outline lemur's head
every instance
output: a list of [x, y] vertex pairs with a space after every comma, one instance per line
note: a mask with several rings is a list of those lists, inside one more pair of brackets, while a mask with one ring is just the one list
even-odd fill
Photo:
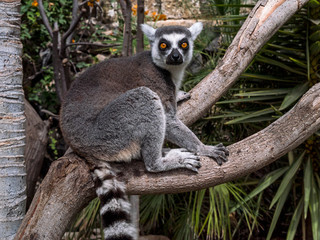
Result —
[[180, 26], [168, 26], [155, 29], [148, 25], [144, 24], [141, 25], [141, 29], [148, 38], [150, 42], [151, 46], [151, 50], [152, 58], [155, 64], [160, 67], [170, 71], [179, 69], [184, 68], [189, 64], [192, 58], [193, 48], [193, 43], [197, 36], [199, 35], [203, 28], [202, 23], [198, 22], [188, 28]]

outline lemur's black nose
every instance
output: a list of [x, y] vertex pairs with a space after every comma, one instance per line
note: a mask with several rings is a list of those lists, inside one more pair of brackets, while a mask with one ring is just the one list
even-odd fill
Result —
[[168, 56], [167, 60], [167, 64], [176, 65], [178, 65], [182, 63], [183, 62], [183, 58], [181, 54], [177, 49], [173, 49], [169, 56]]
[[173, 60], [178, 60], [180, 56], [178, 52], [174, 52], [172, 55]]

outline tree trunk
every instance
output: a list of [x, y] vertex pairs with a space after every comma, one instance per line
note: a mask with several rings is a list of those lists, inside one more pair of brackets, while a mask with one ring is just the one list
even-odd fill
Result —
[[144, 49], [144, 38], [143, 33], [141, 29], [140, 25], [144, 23], [145, 10], [144, 7], [144, 0], [138, 0], [137, 5], [137, 25], [136, 42], [136, 52], [138, 53], [143, 51]]
[[29, 102], [25, 99], [26, 130], [26, 145], [25, 158], [27, 174], [27, 210], [31, 202], [33, 197], [35, 193], [35, 188], [42, 166], [44, 157], [46, 150], [48, 138], [47, 134], [49, 125], [48, 122], [44, 122], [33, 108]]
[[[21, 226], [22, 231], [18, 232], [15, 239], [49, 240], [61, 239], [71, 219], [83, 209], [95, 196], [94, 184], [86, 162], [72, 153], [71, 154], [67, 154], [58, 161], [54, 161], [47, 175], [52, 177], [46, 177], [41, 184], [35, 195], [25, 219], [32, 219], [32, 221], [24, 221]], [[36, 214], [39, 212], [45, 212], [48, 214]]]
[[0, 63], [0, 239], [13, 239], [24, 217], [26, 200], [26, 170], [24, 164], [25, 130], [24, 101], [24, 96], [22, 86], [22, 45], [20, 41], [20, 0], [7, 0], [0, 2]]
[[[147, 172], [142, 162], [136, 162], [129, 164], [112, 164], [118, 168], [125, 169], [122, 179], [127, 182], [128, 194], [166, 193], [174, 193], [200, 189], [212, 186], [236, 179], [244, 175], [257, 170], [272, 162], [300, 144], [308, 137], [320, 128], [320, 83], [309, 90], [293, 109], [265, 129], [239, 142], [228, 147], [230, 152], [229, 161], [220, 167], [211, 159], [205, 157], [201, 158], [202, 164], [198, 174], [185, 170], [179, 170], [154, 174]], [[258, 2], [234, 40], [220, 64], [209, 76], [192, 91], [192, 98], [184, 103], [179, 109], [179, 116], [185, 123], [189, 124], [201, 117], [224, 92], [234, 83], [236, 78], [242, 73], [251, 61], [254, 55], [273, 34], [308, 0], [268, 0]], [[79, 158], [74, 155], [70, 154], [54, 163], [50, 171], [47, 175], [44, 183], [37, 193], [16, 239], [44, 239], [58, 239], [63, 235], [65, 227], [72, 217], [79, 209], [75, 203], [82, 206], [95, 196], [94, 190], [89, 187], [94, 185], [90, 175], [89, 167]], [[84, 170], [80, 172], [68, 170], [67, 166], [78, 160], [79, 167]], [[65, 191], [64, 189], [70, 189], [71, 193]], [[77, 181], [66, 181], [71, 178]], [[66, 208], [62, 211], [64, 203]], [[51, 183], [48, 188], [47, 183]]]
[[119, 0], [119, 1], [121, 8], [122, 13], [124, 20], [124, 28], [123, 39], [122, 56], [124, 57], [131, 56], [132, 54], [132, 47], [131, 20], [131, 11], [132, 5], [131, 0]]

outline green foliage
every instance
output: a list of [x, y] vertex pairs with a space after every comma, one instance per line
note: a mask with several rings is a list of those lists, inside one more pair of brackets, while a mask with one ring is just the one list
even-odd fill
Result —
[[59, 109], [58, 108], [57, 96], [55, 90], [53, 78], [53, 68], [51, 67], [47, 67], [43, 69], [43, 77], [40, 81], [36, 83], [34, 87], [30, 89], [29, 95], [29, 100], [38, 103], [41, 107], [50, 111], [54, 113], [58, 113]]
[[141, 196], [140, 215], [140, 222], [142, 231], [147, 232], [157, 229], [163, 229], [165, 234], [174, 236], [172, 239], [180, 240], [197, 239], [231, 239], [235, 232], [232, 232], [236, 226], [236, 220], [235, 216], [239, 213], [243, 215], [252, 232], [257, 224], [255, 221], [251, 227], [249, 219], [256, 219], [257, 217], [254, 207], [251, 201], [244, 201], [245, 195], [246, 194], [242, 188], [233, 183], [226, 183], [215, 187], [185, 194], [153, 195]]
[[[43, 23], [41, 18], [40, 13], [37, 7], [32, 5], [35, 0], [21, 0], [21, 15], [22, 20], [21, 29], [21, 39], [24, 45], [24, 53], [28, 53], [30, 56], [34, 56], [38, 57], [37, 54], [41, 48], [46, 48], [46, 46], [49, 41], [49, 35]], [[68, 27], [68, 25], [71, 19], [72, 5], [70, 1], [64, 0], [52, 0], [43, 2], [45, 8], [49, 21], [52, 27], [56, 21], [59, 25], [59, 29], [65, 31]]]
[[[44, 108], [54, 113], [58, 113], [59, 109], [53, 78], [53, 67], [49, 65], [50, 66], [43, 65], [39, 52], [47, 49], [50, 45], [50, 36], [42, 21], [39, 10], [34, 4], [34, 0], [22, 0], [21, 11], [21, 39], [23, 43], [23, 58], [26, 63], [33, 63], [34, 72], [32, 74], [41, 73], [41, 79], [35, 81], [25, 89], [27, 92], [28, 100], [34, 102]], [[52, 0], [50, 1], [43, 1], [49, 21], [52, 27], [56, 21], [57, 22], [61, 31], [67, 29], [69, 22], [71, 18], [70, 14], [72, 10], [72, 6], [65, 0]], [[25, 73], [27, 78], [29, 76]]]
[[[245, 195], [244, 190], [231, 183], [225, 183], [209, 189], [196, 192], [194, 198], [192, 195], [193, 206], [192, 225], [196, 234], [200, 239], [202, 234], [203, 235], [210, 239], [232, 239], [232, 232], [235, 227], [235, 223], [232, 227], [232, 220], [236, 221], [234, 217], [237, 213], [234, 211], [230, 211], [233, 205], [242, 202]], [[239, 210], [247, 220], [255, 218], [255, 214], [250, 205], [246, 204], [240, 205]], [[249, 224], [247, 228], [250, 228]]]
[[[287, 158], [281, 159], [270, 166], [235, 182], [221, 185], [200, 191], [182, 194], [158, 195], [141, 196], [141, 230], [145, 233], [165, 234], [175, 240], [210, 239], [250, 239], [267, 236], [269, 240], [277, 234], [288, 239], [298, 238], [306, 227], [306, 219], [310, 217], [313, 239], [319, 239], [320, 231], [320, 215], [319, 134], [309, 139], [306, 144], [292, 151]], [[260, 51], [238, 81], [216, 105], [208, 115], [193, 126], [194, 131], [204, 143], [211, 144], [222, 142], [229, 144], [236, 142], [262, 129], [287, 112], [313, 84], [319, 82], [320, 38], [319, 1], [311, 0], [309, 5], [301, 10], [284, 25]], [[195, 43], [196, 53], [203, 58], [201, 71], [194, 74], [189, 73], [183, 88], [189, 90], [205, 77], [216, 66], [247, 16], [245, 9], [253, 7], [252, 5], [243, 5], [241, 0], [233, 1], [210, 0], [206, 2], [207, 17], [217, 21], [218, 25], [204, 30]], [[25, 57], [30, 57], [40, 69], [39, 50], [48, 48], [50, 41], [47, 31], [42, 23], [38, 9], [32, 6], [33, 0], [23, 0], [21, 9], [22, 17], [22, 35]], [[52, 67], [44, 67], [43, 76], [30, 90], [29, 98], [43, 107], [53, 112], [58, 112], [53, 80]], [[94, 200], [78, 217], [73, 224], [68, 239], [88, 238], [95, 228], [100, 228], [98, 212], [100, 201]], [[44, 1], [50, 23], [58, 22], [60, 30], [66, 30], [71, 17], [71, 2], [64, 0]], [[100, 43], [120, 45], [107, 49], [98, 49], [116, 55], [121, 52], [123, 38], [122, 33], [124, 23], [120, 17], [118, 31], [107, 37], [103, 35], [103, 25], [96, 24], [90, 38], [91, 42], [102, 41]], [[75, 42], [82, 41], [93, 26], [84, 21], [79, 29], [81, 34], [75, 36]], [[220, 46], [212, 51], [204, 50], [213, 40], [220, 36]], [[77, 61], [70, 60], [79, 71], [87, 67], [93, 62]], [[49, 146], [56, 156], [57, 144], [55, 138], [51, 137]], [[281, 232], [279, 221], [285, 221], [288, 227], [284, 236]], [[133, 34], [136, 30], [135, 19], [133, 19]], [[291, 208], [284, 208], [285, 203]]]
[[58, 157], [58, 151], [56, 146], [58, 141], [54, 138], [54, 132], [55, 131], [51, 130], [48, 132], [49, 140], [49, 146], [53, 153], [56, 160]]
[[64, 238], [65, 240], [90, 239], [103, 239], [101, 235], [103, 231], [102, 232], [102, 227], [100, 224], [100, 217], [99, 212], [100, 206], [100, 202], [99, 198], [96, 198], [90, 202], [87, 207], [82, 210], [72, 223], [70, 228], [68, 232], [66, 234]]
[[[222, 140], [221, 135], [227, 135], [226, 139], [230, 139], [230, 142], [238, 141], [265, 127], [288, 111], [312, 85], [319, 81], [319, 56], [314, 43], [318, 41], [318, 20], [310, 19], [311, 7], [305, 7], [285, 24], [259, 52], [245, 72], [241, 76], [239, 80], [216, 105], [212, 112], [193, 127], [201, 136], [202, 141], [209, 140], [209, 144]], [[271, 165], [272, 170], [256, 188], [251, 188], [251, 192], [244, 199], [230, 207], [229, 213], [233, 213], [240, 207], [249, 200], [256, 202], [255, 217], [249, 217], [246, 225], [249, 229], [248, 239], [255, 234], [250, 228], [250, 224], [259, 224], [260, 217], [264, 210], [270, 207], [273, 217], [268, 224], [270, 224], [269, 230], [266, 234], [270, 238], [273, 232], [280, 227], [277, 223], [280, 218], [287, 221], [289, 225], [287, 239], [292, 239], [304, 229], [300, 224], [306, 224], [306, 221], [300, 221], [303, 214], [305, 219], [313, 215], [312, 228], [314, 239], [318, 239], [319, 229], [319, 211], [313, 206], [318, 206], [319, 186], [313, 182], [319, 177], [313, 169], [309, 159], [306, 165], [304, 157], [292, 157], [289, 167], [282, 160], [278, 163]], [[187, 91], [194, 86], [217, 65], [217, 60], [221, 57], [246, 16], [234, 15], [221, 16], [215, 15], [215, 19], [222, 21], [216, 28], [221, 32], [222, 40], [220, 47], [213, 56], [200, 50], [210, 41], [210, 36], [207, 40], [209, 28], [203, 32], [206, 36], [200, 35], [200, 41], [196, 45], [200, 53], [208, 59], [200, 72], [193, 76], [189, 75], [184, 86]], [[217, 221], [213, 229], [214, 235], [202, 234], [209, 239], [222, 238], [221, 232], [229, 232]], [[279, 184], [278, 190], [273, 193], [271, 205], [267, 206], [262, 197], [267, 189], [271, 190]], [[317, 150], [309, 151], [308, 155], [313, 154], [313, 165], [319, 166], [320, 155], [315, 156]], [[304, 145], [290, 155], [294, 156], [305, 149]], [[288, 209], [282, 208], [288, 200], [293, 208]], [[283, 219], [284, 211], [291, 214], [291, 219]], [[314, 201], [310, 205], [310, 191], [314, 193]], [[231, 226], [236, 231], [241, 225]], [[304, 169], [305, 174], [301, 176], [301, 168]], [[218, 134], [211, 128], [218, 128]], [[301, 182], [304, 182], [304, 188], [301, 190]], [[256, 181], [249, 176], [248, 181]], [[222, 3], [215, 6], [223, 7]], [[207, 219], [205, 214], [201, 219]], [[235, 231], [232, 237], [236, 236]], [[260, 170], [265, 174], [265, 170]], [[297, 187], [300, 191], [296, 191]]]

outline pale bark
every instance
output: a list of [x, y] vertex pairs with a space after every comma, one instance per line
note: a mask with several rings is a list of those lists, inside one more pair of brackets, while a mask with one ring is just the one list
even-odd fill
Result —
[[[15, 239], [49, 240], [61, 239], [71, 219], [80, 212], [82, 208], [92, 200], [95, 196], [94, 184], [87, 164], [82, 159], [71, 153], [61, 158], [53, 163], [47, 175], [51, 177], [46, 177], [41, 184], [34, 197], [30, 207]], [[45, 214], [37, 214], [40, 212]]]
[[24, 128], [25, 123], [24, 108], [24, 97], [22, 87], [22, 45], [20, 41], [20, 0], [8, 0], [0, 2], [0, 239], [13, 239], [21, 223], [25, 213], [26, 193], [26, 173], [24, 163], [25, 131]]
[[[146, 171], [142, 162], [135, 162], [131, 164], [113, 164], [119, 168], [125, 169], [122, 179], [127, 182], [127, 189], [130, 194], [165, 193], [174, 193], [201, 189], [239, 178], [239, 177], [261, 168], [275, 160], [298, 145], [320, 128], [320, 83], [311, 88], [292, 110], [265, 129], [239, 142], [228, 147], [230, 151], [229, 161], [220, 167], [211, 159], [202, 157], [202, 167], [197, 174], [184, 170], [153, 174]], [[278, 1], [259, 1], [247, 20], [241, 29], [218, 67], [201, 83], [192, 92], [192, 99], [183, 104], [179, 111], [179, 116], [188, 124], [193, 122], [208, 110], [217, 99], [233, 84], [235, 80], [248, 65], [255, 54], [286, 20], [296, 12], [306, 1], [287, 0]], [[62, 158], [54, 163], [43, 184], [37, 193], [16, 239], [45, 239], [59, 239], [63, 234], [67, 224], [79, 209], [76, 204], [83, 205], [95, 196], [89, 168], [84, 161], [71, 153]], [[68, 168], [76, 163], [81, 169], [81, 173], [77, 171], [75, 167]], [[75, 179], [70, 182], [66, 179]]]
[[134, 163], [129, 167], [125, 166], [126, 171], [125, 180], [128, 181], [127, 188], [131, 194], [170, 193], [190, 191], [210, 187], [233, 180], [257, 170], [271, 163], [299, 145], [315, 132], [320, 129], [320, 83], [311, 88], [290, 111], [266, 128], [255, 134], [247, 138], [228, 147], [230, 152], [229, 161], [221, 166], [219, 166], [211, 159], [203, 157], [201, 160], [202, 164], [198, 174], [191, 173], [187, 171], [183, 170], [165, 173], [152, 174], [146, 172], [141, 164]]
[[262, 47], [290, 17], [302, 7], [309, 0], [260, 0], [253, 9], [244, 23], [226, 52], [223, 58], [215, 69], [207, 76], [194, 88], [190, 91], [191, 99], [181, 104], [178, 113], [179, 118], [186, 124], [189, 125], [193, 123], [207, 112], [216, 101], [231, 87], [253, 59], [255, 55]]
[[[129, 194], [174, 193], [202, 189], [233, 180], [257, 170], [272, 162], [300, 144], [307, 138], [320, 128], [320, 83], [309, 90], [293, 109], [265, 129], [239, 142], [228, 147], [230, 151], [229, 161], [221, 166], [217, 165], [213, 160], [205, 157], [201, 159], [202, 165], [198, 174], [185, 170], [179, 170], [161, 173], [148, 173], [142, 162], [134, 162], [130, 164], [112, 164], [117, 168], [123, 171], [124, 175], [122, 180], [127, 182], [127, 189]], [[54, 162], [49, 172], [37, 192], [16, 238], [14, 239], [52, 240], [61, 238], [73, 216], [87, 203], [95, 197], [94, 184], [86, 161], [71, 153]]]

